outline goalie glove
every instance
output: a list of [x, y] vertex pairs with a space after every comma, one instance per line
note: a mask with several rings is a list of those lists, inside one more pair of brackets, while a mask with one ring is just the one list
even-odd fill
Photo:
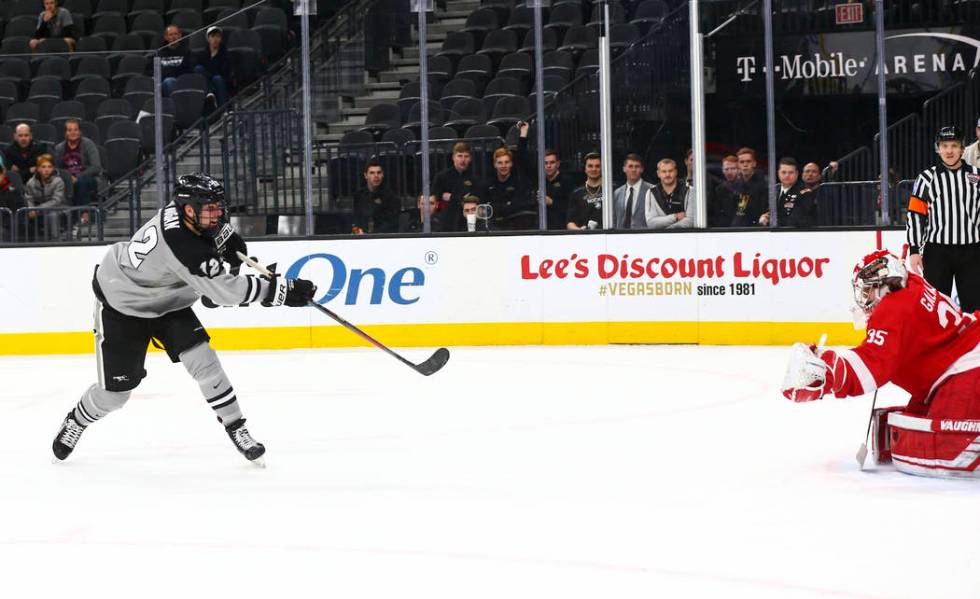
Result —
[[833, 373], [823, 359], [815, 353], [816, 347], [796, 342], [792, 347], [791, 354], [781, 389], [783, 394], [786, 398], [796, 402], [805, 402], [821, 399], [824, 394], [832, 390], [834, 377]]

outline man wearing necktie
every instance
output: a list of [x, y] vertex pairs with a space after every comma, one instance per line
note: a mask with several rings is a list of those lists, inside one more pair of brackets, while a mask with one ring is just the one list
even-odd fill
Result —
[[642, 178], [644, 167], [641, 157], [633, 152], [624, 157], [623, 171], [626, 176], [626, 183], [615, 190], [613, 196], [613, 223], [615, 228], [627, 229], [636, 228], [647, 228], [641, 207], [645, 206], [646, 197], [652, 186]]

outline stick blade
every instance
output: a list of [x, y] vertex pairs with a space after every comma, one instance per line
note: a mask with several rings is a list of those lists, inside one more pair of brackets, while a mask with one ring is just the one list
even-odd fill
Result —
[[426, 376], [433, 374], [441, 369], [448, 361], [450, 357], [449, 351], [445, 348], [439, 348], [429, 359], [415, 366], [415, 369], [420, 373]]
[[858, 463], [860, 469], [863, 470], [868, 453], [868, 449], [866, 443], [862, 443], [855, 457]]

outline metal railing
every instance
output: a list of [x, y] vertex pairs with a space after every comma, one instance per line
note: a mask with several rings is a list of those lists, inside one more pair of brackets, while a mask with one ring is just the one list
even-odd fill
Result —
[[89, 206], [37, 208], [33, 207], [19, 208], [14, 214], [11, 230], [13, 242], [38, 242], [73, 241], [90, 242], [102, 239], [103, 225], [103, 211], [98, 205]]
[[0, 207], [0, 243], [14, 243], [16, 238], [14, 226], [14, 216], [12, 211], [5, 207]]

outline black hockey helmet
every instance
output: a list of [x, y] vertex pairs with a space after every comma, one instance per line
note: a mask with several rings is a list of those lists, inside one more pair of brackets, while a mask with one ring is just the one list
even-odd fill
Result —
[[[194, 224], [203, 234], [211, 236], [217, 233], [223, 224], [227, 211], [225, 203], [225, 193], [222, 184], [211, 176], [204, 173], [195, 173], [178, 177], [174, 191], [174, 202], [181, 207], [189, 205], [193, 208], [194, 216]], [[222, 211], [222, 217], [206, 228], [199, 225], [200, 212], [203, 204], [220, 204]]]
[[942, 126], [937, 132], [935, 138], [935, 144], [937, 151], [940, 143], [944, 141], [959, 141], [962, 148], [965, 145], [963, 141], [964, 139], [963, 135], [959, 127], [955, 126]]

